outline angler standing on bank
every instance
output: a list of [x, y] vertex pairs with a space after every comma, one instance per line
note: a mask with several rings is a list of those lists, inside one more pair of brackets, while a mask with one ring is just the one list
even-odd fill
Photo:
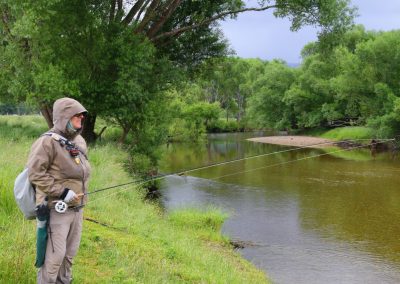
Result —
[[87, 149], [86, 142], [80, 134], [83, 126], [83, 121], [87, 112], [85, 108], [76, 100], [69, 98], [62, 98], [55, 102], [53, 108], [53, 122], [54, 126], [51, 130], [40, 137], [32, 146], [28, 161], [29, 180], [36, 187], [36, 203], [38, 208], [43, 207], [46, 202], [49, 209], [49, 223], [47, 229], [48, 235], [44, 263], [39, 269], [37, 277], [38, 283], [70, 283], [72, 279], [72, 261], [78, 250], [81, 236], [83, 217], [83, 207], [86, 202], [86, 196], [90, 167], [87, 157]]

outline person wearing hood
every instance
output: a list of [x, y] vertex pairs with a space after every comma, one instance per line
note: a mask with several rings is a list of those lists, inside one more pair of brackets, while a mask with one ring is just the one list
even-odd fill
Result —
[[[74, 149], [70, 149], [51, 135], [43, 135], [33, 143], [27, 164], [30, 182], [36, 187], [36, 204], [41, 205], [46, 201], [50, 210], [49, 233], [44, 263], [38, 271], [37, 283], [70, 283], [72, 278], [72, 261], [78, 250], [81, 236], [83, 217], [83, 208], [87, 201], [86, 195], [90, 173], [90, 166], [87, 157], [87, 148], [85, 140], [80, 135], [87, 110], [76, 100], [69, 98], [60, 98], [53, 105], [53, 122], [54, 126], [49, 132], [64, 137], [74, 144]], [[61, 200], [68, 204], [68, 208], [64, 213], [60, 213], [55, 210], [55, 203]]]

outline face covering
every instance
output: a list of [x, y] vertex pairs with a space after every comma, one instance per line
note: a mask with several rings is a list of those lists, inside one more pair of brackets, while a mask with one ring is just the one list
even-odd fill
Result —
[[72, 126], [71, 121], [68, 121], [67, 128], [68, 133], [73, 134], [79, 130], [80, 129], [76, 129]]

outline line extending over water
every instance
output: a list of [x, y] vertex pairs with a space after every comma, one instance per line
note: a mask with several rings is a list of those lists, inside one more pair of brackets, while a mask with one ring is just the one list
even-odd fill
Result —
[[[177, 175], [181, 176], [193, 172], [214, 167], [255, 158], [269, 156], [281, 153], [289, 152], [313, 147], [323, 145], [340, 143], [340, 141], [336, 142], [328, 141], [330, 142], [325, 142], [313, 144], [308, 145], [285, 150], [277, 151], [270, 153], [260, 154], [242, 158], [235, 159], [227, 161], [215, 163], [186, 170], [167, 174], [160, 175], [147, 179], [143, 181], [134, 180], [134, 181], [97, 190], [87, 193], [88, 194], [92, 194], [103, 191], [115, 188], [122, 187], [129, 185], [139, 186], [147, 183], [151, 181], [155, 181], [160, 180], [167, 177]], [[237, 174], [250, 172], [258, 170], [287, 164], [304, 160], [340, 152], [354, 150], [354, 149], [363, 148], [371, 145], [371, 144], [355, 146], [347, 149], [343, 149], [332, 151], [325, 153], [301, 158], [284, 162], [273, 164], [268, 165], [261, 167], [254, 168], [249, 170], [236, 172], [213, 178], [210, 178], [210, 180], [217, 180], [229, 176], [237, 175]], [[88, 204], [101, 199], [110, 197], [122, 192], [126, 191], [130, 189], [128, 186], [127, 188], [117, 191], [108, 195], [97, 198], [88, 202]], [[394, 139], [382, 139], [378, 142], [373, 143], [376, 144], [381, 144], [396, 140]], [[367, 139], [353, 139], [351, 140], [345, 140], [348, 141], [362, 141]]]

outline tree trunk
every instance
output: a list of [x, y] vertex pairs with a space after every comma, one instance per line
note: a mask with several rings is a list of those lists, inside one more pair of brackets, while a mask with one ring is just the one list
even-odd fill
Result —
[[240, 90], [237, 90], [236, 93], [236, 98], [238, 109], [237, 115], [236, 117], [238, 124], [240, 121], [242, 116], [243, 110], [244, 101], [244, 97], [241, 95]]
[[121, 144], [123, 144], [126, 140], [127, 136], [130, 131], [130, 127], [122, 127], [123, 131], [123, 132], [120, 138], [119, 139], [118, 143]]
[[49, 105], [43, 104], [40, 107], [40, 111], [44, 118], [50, 130], [53, 126], [53, 120], [52, 109]]
[[87, 143], [91, 143], [95, 142], [97, 138], [97, 134], [94, 131], [95, 124], [97, 116], [95, 114], [91, 114], [89, 113], [86, 117], [84, 123], [83, 129], [82, 131], [82, 135], [86, 141]]

